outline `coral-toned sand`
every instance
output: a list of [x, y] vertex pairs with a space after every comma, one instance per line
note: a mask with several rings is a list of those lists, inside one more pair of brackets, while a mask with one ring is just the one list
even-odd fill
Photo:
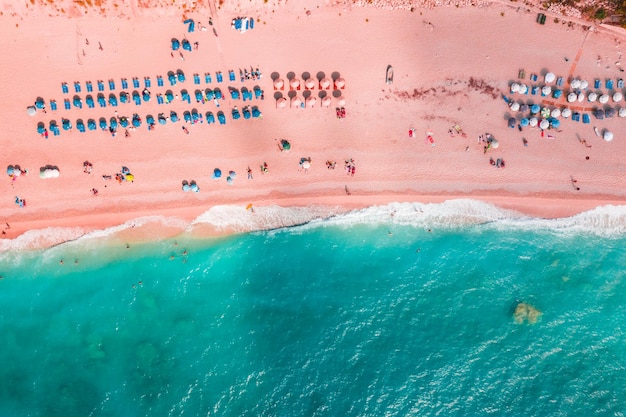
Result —
[[[544, 27], [535, 23], [536, 11], [514, 3], [480, 3], [480, 7], [397, 7], [369, 7], [327, 2], [228, 2], [220, 6], [180, 1], [168, 6], [146, 1], [90, 2], [99, 5], [86, 8], [74, 2], [2, 1], [0, 48], [3, 52], [0, 104], [2, 167], [17, 164], [30, 172], [14, 181], [6, 175], [0, 183], [0, 221], [11, 224], [2, 237], [15, 238], [28, 230], [59, 226], [92, 230], [113, 226], [138, 217], [160, 215], [191, 221], [216, 204], [305, 206], [311, 204], [356, 208], [396, 201], [436, 202], [460, 196], [470, 197], [539, 217], [564, 217], [605, 204], [626, 203], [624, 156], [626, 152], [626, 118], [592, 119], [590, 124], [563, 119], [560, 127], [541, 136], [539, 128], [511, 129], [506, 126], [511, 113], [502, 97], [523, 68], [527, 78], [550, 71], [562, 77], [619, 79], [625, 37], [622, 32], [603, 27], [586, 27], [582, 21], [549, 18]], [[303, 72], [345, 78], [346, 87], [335, 94], [345, 97], [346, 118], [336, 118], [336, 97], [330, 106], [303, 109], [277, 108], [271, 74], [285, 79], [290, 71], [301, 80]], [[109, 97], [108, 79], [115, 79], [117, 95], [121, 90], [120, 79], [136, 77], [144, 88], [143, 77], [151, 76], [151, 100], [138, 107], [133, 103], [87, 109], [85, 81], [92, 80], [97, 97], [96, 80], [105, 80], [105, 97]], [[180, 117], [194, 107], [200, 112], [224, 110], [228, 119], [225, 125], [169, 123], [147, 130], [145, 116], [176, 111]], [[117, 116], [140, 115], [144, 123], [127, 138], [121, 128], [115, 137], [105, 130], [78, 132], [75, 120]], [[262, 112], [262, 118], [231, 120], [231, 109], [249, 104], [229, 98], [227, 86], [254, 88], [256, 84], [264, 90], [264, 100], [251, 100]], [[60, 127], [62, 118], [71, 119], [74, 129], [46, 139], [36, 132], [37, 123], [56, 120]], [[218, 110], [213, 102], [195, 103], [194, 89], [218, 86], [227, 93]], [[191, 105], [176, 98], [173, 103], [157, 105], [156, 95], [170, 89], [179, 96], [182, 87], [190, 91]], [[83, 109], [64, 110], [63, 99], [74, 97], [73, 81], [81, 81]], [[170, 41], [173, 37], [199, 43], [198, 50], [171, 55]], [[255, 28], [243, 34], [231, 28], [231, 20], [239, 15], [255, 18]], [[113, 175], [128, 166], [135, 178], [133, 183], [102, 179], [104, 175]], [[261, 70], [263, 79], [239, 81], [239, 67]], [[45, 98], [47, 112], [29, 116], [26, 110], [39, 97]], [[170, 88], [166, 73], [182, 69], [187, 81]], [[501, 145], [486, 152], [478, 137], [490, 132]], [[39, 168], [50, 164], [59, 168], [59, 178], [40, 179]], [[593, 127], [614, 132], [614, 141], [606, 142], [595, 135]], [[181, 191], [182, 180], [196, 180], [200, 193]], [[293, 149], [281, 153], [278, 147], [278, 138], [288, 138]], [[353, 158], [356, 168], [354, 176], [345, 174], [344, 161]], [[394, 66], [394, 84], [384, 83], [387, 65]], [[311, 169], [302, 170], [298, 162], [306, 156], [312, 159]], [[196, 19], [196, 31], [188, 34], [185, 18]], [[506, 168], [491, 167], [489, 158], [505, 160]], [[518, 100], [541, 102], [541, 96], [516, 96]], [[220, 180], [210, 179], [215, 167], [225, 173]], [[225, 82], [216, 85], [215, 71], [223, 71]], [[156, 87], [156, 75], [165, 75], [165, 87]], [[94, 165], [90, 175], [82, 171], [86, 159]], [[238, 174], [230, 186], [225, 179], [231, 169]], [[204, 84], [204, 72], [212, 72], [213, 84]], [[236, 70], [237, 82], [229, 82], [227, 71]], [[50, 111], [49, 99], [57, 99], [58, 111]], [[15, 196], [26, 200], [26, 208], [15, 205]], [[193, 73], [201, 74], [201, 86], [194, 85]], [[448, 134], [457, 123], [464, 134]], [[70, 94], [62, 94], [61, 83], [67, 81]], [[336, 169], [326, 169], [326, 160], [336, 161]], [[265, 161], [270, 170], [263, 175], [259, 167]], [[254, 179], [246, 179], [247, 166], [252, 169]], [[311, 92], [316, 97], [320, 91], [318, 82]], [[288, 98], [289, 87], [277, 92]], [[426, 139], [430, 130], [434, 144]]]

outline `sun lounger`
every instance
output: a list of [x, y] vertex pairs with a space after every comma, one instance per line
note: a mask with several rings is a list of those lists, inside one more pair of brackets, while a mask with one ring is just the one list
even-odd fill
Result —
[[210, 73], [205, 73], [205, 83], [208, 84], [212, 82], [212, 79]]
[[606, 89], [611, 90], [613, 89], [614, 83], [612, 79], [607, 79], [605, 83]]
[[172, 73], [168, 75], [168, 80], [170, 84], [170, 86], [172, 86], [176, 85], [177, 81], [175, 74]]
[[600, 79], [595, 79], [594, 82], [594, 87], [595, 89], [599, 89], [601, 85], [601, 83]]
[[163, 77], [161, 76], [157, 76], [157, 85], [158, 87], [162, 87], [164, 86]]
[[254, 27], [254, 18], [249, 18], [249, 23], [250, 29], [253, 29]]
[[229, 81], [233, 82], [236, 81], [236, 78], [234, 70], [229, 70]]
[[121, 85], [123, 90], [128, 89], [128, 82], [126, 78], [122, 78], [121, 81]]
[[74, 107], [81, 109], [82, 109], [82, 101], [80, 97], [78, 96], [74, 96], [73, 101], [73, 102]]
[[113, 79], [110, 79], [108, 82], [109, 86], [109, 90], [114, 91], [116, 87], [115, 88], [115, 83]]
[[157, 104], [164, 104], [164, 100], [162, 94], [158, 94], [157, 97]]
[[218, 83], [224, 82], [223, 81], [223, 76], [221, 72], [216, 72], [216, 79]]
[[99, 93], [97, 99], [98, 103], [102, 109], [106, 107], [106, 101], [104, 95], [101, 93]]
[[85, 126], [83, 121], [81, 120], [83, 119], [78, 119], [76, 125], [78, 131], [84, 133], [85, 131]]
[[137, 77], [133, 77], [132, 80], [133, 88], [140, 88], [140, 86], [139, 79]]
[[86, 88], [87, 92], [93, 92], [93, 85], [91, 81], [87, 81], [86, 84]]
[[194, 84], [199, 85], [201, 83], [199, 74], [195, 73], [193, 75]]
[[179, 83], [180, 82], [185, 82], [186, 79], [183, 71], [182, 70], [178, 70], [176, 74]]
[[65, 83], [62, 83], [62, 92], [63, 94], [67, 94], [69, 91], [67, 83], [63, 82]]
[[141, 98], [138, 92], [137, 91], [133, 91], [132, 95], [132, 99], [133, 99], [135, 105], [141, 105]]
[[101, 92], [105, 90], [104, 83], [103, 81], [99, 80], [98, 82], [97, 80], [98, 91]]
[[582, 119], [584, 124], [588, 124], [590, 123], [590, 119], [589, 114], [586, 113], [582, 115]]
[[144, 76], [144, 84], [145, 88], [151, 88], [151, 81], [150, 77], [146, 76], [145, 78]]
[[79, 82], [74, 82], [74, 88], [76, 93], [80, 93], [81, 91], [81, 86]]
[[181, 99], [189, 104], [190, 104], [190, 96], [187, 90], [183, 89], [182, 91], [181, 89]]
[[64, 106], [65, 110], [70, 110], [71, 108], [71, 104], [69, 99], [64, 99]]
[[214, 124], [215, 122], [215, 118], [213, 113], [209, 111], [207, 111], [205, 115], [206, 117], [207, 124]]
[[111, 93], [109, 96], [109, 105], [113, 106], [111, 107], [116, 107], [118, 106], [118, 102], [117, 98], [114, 93]]
[[538, 90], [538, 86], [533, 86], [531, 90], [531, 94], [534, 95], [536, 95], [539, 89]]
[[56, 111], [57, 109], [57, 105], [56, 100], [50, 100], [50, 106], [52, 111]]
[[234, 27], [235, 30], [239, 30], [239, 32], [242, 28], [242, 20], [241, 18], [237, 18], [232, 20], [231, 26]]
[[260, 99], [263, 95], [263, 91], [259, 86], [255, 86], [254, 89], [255, 98]]
[[564, 81], [563, 77], [558, 77], [556, 81], [556, 85], [560, 87], [562, 87], [564, 83]]
[[92, 96], [93, 95], [87, 95], [85, 101], [86, 99], [86, 103], [88, 107], [89, 108], [94, 108], [95, 106], [94, 100]]
[[201, 90], [197, 89], [196, 89], [194, 93], [195, 98], [197, 103], [204, 103], [204, 96]]
[[224, 113], [222, 111], [218, 111], [217, 116], [218, 120], [221, 125], [224, 125], [226, 123], [226, 119]]
[[578, 112], [573, 112], [571, 117], [573, 122], [574, 121], [579, 122], [580, 120], [580, 113]]

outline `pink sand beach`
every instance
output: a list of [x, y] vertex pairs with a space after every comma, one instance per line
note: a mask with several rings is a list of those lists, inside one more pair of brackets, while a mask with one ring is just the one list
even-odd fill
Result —
[[[567, 217], [599, 206], [626, 204], [626, 118], [619, 117], [622, 70], [624, 31], [549, 13], [545, 26], [536, 23], [537, 10], [520, 3], [499, 1], [463, 4], [431, 2], [227, 1], [223, 4], [203, 1], [1, 1], [2, 56], [0, 112], [3, 169], [12, 165], [14, 174], [0, 181], [0, 224], [7, 223], [2, 237], [9, 240], [50, 227], [86, 233], [153, 216], [180, 219], [186, 225], [213, 207], [230, 204], [250, 209], [266, 206], [299, 207], [326, 206], [335, 213], [393, 202], [438, 202], [469, 197], [528, 215], [548, 218]], [[547, 129], [518, 126], [526, 115], [510, 107], [511, 102], [590, 116], [590, 123], [561, 116]], [[142, 125], [127, 131], [119, 123], [137, 113]], [[616, 116], [599, 119], [592, 113], [595, 107], [614, 109]], [[589, 102], [588, 93], [608, 94], [608, 103]], [[541, 96], [542, 86], [563, 91], [562, 97]], [[529, 94], [511, 93], [511, 83], [526, 84]], [[29, 115], [26, 109], [40, 98], [46, 106]], [[183, 191], [183, 181], [196, 182], [200, 192]], [[225, 98], [214, 101], [205, 91], [218, 88]], [[185, 111], [197, 111], [199, 122], [185, 122]], [[167, 73], [183, 73], [185, 80], [171, 84]], [[173, 235], [181, 230], [173, 222], [160, 232]], [[66, 238], [61, 235], [32, 245], [50, 245]], [[587, 89], [572, 87], [573, 80], [586, 80]], [[582, 100], [566, 101], [569, 93], [583, 94]], [[157, 103], [170, 90], [174, 101]], [[122, 90], [132, 96], [127, 104], [120, 101]], [[116, 132], [109, 130], [111, 117], [118, 122]], [[393, 67], [393, 80], [386, 80], [388, 65]], [[245, 118], [245, 106], [259, 115]], [[282, 139], [289, 141], [290, 150], [279, 148]], [[172, 38], [182, 43], [178, 50], [172, 50]], [[156, 120], [152, 129], [146, 124], [149, 114]], [[58, 136], [50, 128], [51, 120], [58, 124]], [[87, 106], [87, 95], [93, 96], [94, 108]], [[555, 81], [544, 80], [547, 72], [555, 74]], [[119, 105], [111, 106], [110, 95], [114, 93]], [[134, 104], [133, 91], [137, 91], [141, 105]], [[84, 122], [85, 132], [78, 131], [78, 119]], [[65, 131], [62, 120], [67, 119], [72, 127]], [[218, 122], [219, 112], [224, 112], [225, 124]], [[188, 19], [194, 20], [194, 32], [189, 31]], [[233, 98], [228, 88], [235, 88], [239, 98]], [[208, 228], [203, 233], [229, 233]], [[216, 121], [210, 124], [206, 112], [212, 113]], [[253, 97], [242, 101], [246, 88]], [[107, 129], [100, 129], [100, 119], [105, 118]], [[168, 119], [173, 110], [180, 120]], [[145, 227], [140, 237], [151, 237]], [[213, 179], [216, 167], [223, 175]], [[192, 50], [182, 48], [185, 39]], [[190, 102], [182, 100], [186, 89]]]

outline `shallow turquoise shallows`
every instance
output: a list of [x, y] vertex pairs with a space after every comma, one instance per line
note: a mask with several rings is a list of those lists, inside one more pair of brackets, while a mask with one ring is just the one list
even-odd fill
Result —
[[[79, 245], [64, 245], [35, 253], [5, 253], [0, 260], [0, 416], [126, 416], [615, 416], [626, 411], [626, 237], [622, 234], [606, 236], [566, 227], [531, 227], [503, 222], [432, 228], [394, 222], [350, 225], [322, 221], [312, 225], [200, 241], [185, 238], [119, 248], [103, 242], [87, 251]], [[512, 313], [521, 301], [543, 312], [536, 324], [515, 324]]]

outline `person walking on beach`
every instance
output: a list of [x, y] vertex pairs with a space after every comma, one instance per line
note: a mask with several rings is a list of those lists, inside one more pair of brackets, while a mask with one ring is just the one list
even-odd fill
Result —
[[575, 189], [575, 190], [579, 191], [580, 189], [579, 185], [578, 187], [577, 185], [577, 181], [578, 180], [574, 179], [573, 175], [570, 176], [572, 185]]
[[247, 178], [249, 179], [253, 179], [253, 176], [251, 168], [248, 165], [247, 172]]

